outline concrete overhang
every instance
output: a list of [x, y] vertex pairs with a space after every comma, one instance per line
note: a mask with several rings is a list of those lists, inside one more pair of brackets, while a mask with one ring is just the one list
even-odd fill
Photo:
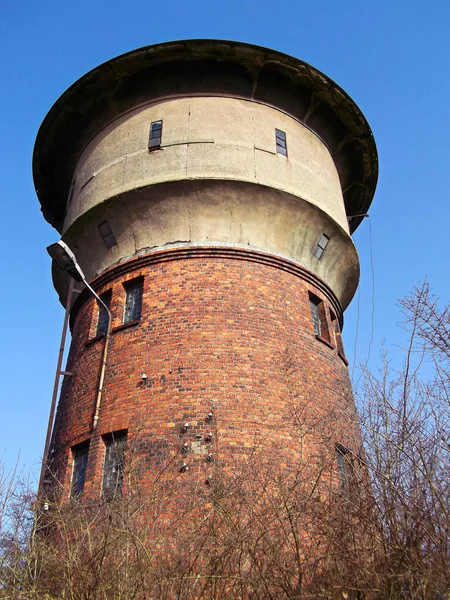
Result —
[[336, 83], [309, 64], [280, 52], [244, 43], [216, 40], [185, 40], [143, 47], [112, 59], [89, 72], [73, 84], [55, 103], [45, 118], [37, 135], [33, 158], [33, 173], [36, 190], [45, 219], [61, 232], [74, 167], [85, 145], [106, 125], [127, 111], [158, 99], [194, 95], [223, 95], [244, 98], [274, 106], [298, 119], [318, 135], [329, 148], [338, 169], [351, 233], [355, 230], [362, 219], [361, 215], [367, 212], [374, 195], [378, 174], [377, 150], [370, 127], [357, 105]]

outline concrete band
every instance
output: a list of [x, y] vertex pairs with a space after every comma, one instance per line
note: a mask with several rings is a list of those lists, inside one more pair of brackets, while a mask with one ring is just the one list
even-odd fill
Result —
[[[145, 252], [173, 247], [180, 244], [193, 246], [214, 245], [250, 249], [285, 258], [310, 270], [331, 289], [345, 311], [355, 292], [359, 279], [359, 263], [356, 249], [351, 237], [322, 206], [318, 206], [300, 197], [275, 188], [249, 182], [203, 179], [166, 182], [132, 190], [99, 201], [77, 218], [63, 236], [64, 241], [74, 250], [77, 260], [89, 281], [93, 280], [112, 266]], [[53, 273], [54, 284], [64, 305], [68, 282], [55, 266]], [[106, 221], [113, 232], [117, 244], [107, 247], [98, 227]], [[331, 241], [319, 261], [313, 254], [314, 248], [324, 232]], [[288, 162], [281, 157], [280, 163]]]

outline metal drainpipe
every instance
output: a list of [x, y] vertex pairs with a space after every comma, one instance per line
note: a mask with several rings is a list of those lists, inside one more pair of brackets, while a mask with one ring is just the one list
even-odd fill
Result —
[[97, 427], [101, 405], [103, 391], [103, 387], [105, 375], [109, 345], [111, 335], [112, 321], [112, 316], [108, 307], [94, 290], [88, 283], [84, 277], [83, 282], [100, 304], [102, 305], [106, 312], [108, 317], [108, 322], [106, 335], [103, 349], [102, 362], [95, 408], [92, 426], [92, 431], [95, 431]]

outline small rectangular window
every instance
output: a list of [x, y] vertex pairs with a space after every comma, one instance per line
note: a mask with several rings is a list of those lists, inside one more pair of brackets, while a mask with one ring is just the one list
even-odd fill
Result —
[[278, 129], [275, 129], [276, 147], [276, 152], [281, 154], [287, 157], [287, 145], [286, 134], [285, 132]]
[[73, 467], [71, 489], [71, 496], [75, 498], [81, 497], [84, 487], [88, 457], [89, 447], [89, 442], [88, 442], [72, 447]]
[[350, 493], [351, 486], [354, 482], [355, 474], [352, 462], [352, 456], [350, 450], [341, 444], [335, 444], [335, 448], [338, 471], [340, 486], [343, 493], [347, 495]]
[[123, 430], [109, 434], [103, 437], [105, 445], [105, 457], [103, 473], [102, 499], [108, 502], [122, 495], [122, 490], [124, 471], [127, 442], [127, 431]]
[[325, 304], [322, 300], [313, 294], [309, 293], [310, 306], [314, 331], [315, 336], [326, 342], [329, 345], [331, 345], [330, 333], [329, 328], [326, 311]]
[[163, 121], [159, 120], [151, 123], [150, 129], [149, 142], [149, 151], [157, 150], [161, 148], [162, 132], [162, 127]]
[[311, 311], [314, 330], [314, 332], [316, 336], [320, 336], [321, 334], [321, 322], [319, 309], [319, 305], [317, 302], [315, 298], [310, 298], [310, 305]]
[[124, 284], [126, 295], [125, 301], [124, 318], [123, 322], [127, 323], [139, 320], [141, 317], [142, 304], [143, 286], [143, 278], [138, 278]]
[[321, 259], [324, 253], [330, 239], [326, 234], [322, 234], [320, 238], [313, 251], [313, 256], [314, 256], [319, 260]]
[[98, 228], [107, 248], [110, 248], [117, 244], [115, 237], [112, 231], [108, 222], [104, 220], [98, 227]]
[[[98, 317], [96, 335], [106, 334], [108, 327], [108, 322], [109, 318], [104, 306], [98, 303]], [[112, 295], [112, 290], [109, 290], [100, 295], [101, 299], [110, 310]]]
[[336, 316], [331, 311], [330, 315], [331, 317], [332, 329], [334, 333], [337, 350], [344, 359], [345, 357], [340, 326], [339, 322]]

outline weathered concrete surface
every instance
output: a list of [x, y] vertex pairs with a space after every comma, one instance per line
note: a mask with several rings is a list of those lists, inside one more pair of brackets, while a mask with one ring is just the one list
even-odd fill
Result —
[[[89, 279], [121, 260], [137, 253], [175, 244], [180, 245], [224, 244], [251, 248], [286, 257], [304, 266], [317, 275], [335, 294], [345, 309], [356, 290], [359, 278], [359, 265], [357, 253], [351, 237], [326, 213], [305, 200], [269, 187], [236, 181], [199, 180], [195, 181], [181, 181], [150, 186], [120, 195], [97, 205], [82, 216], [65, 232], [64, 239], [76, 252], [79, 261]], [[98, 230], [98, 224], [107, 219], [118, 243], [108, 250]], [[330, 243], [320, 261], [311, 254], [323, 231], [330, 237]], [[59, 277], [56, 270], [55, 284], [62, 297], [67, 286], [66, 282]]]
[[[276, 51], [248, 44], [219, 40], [187, 40], [144, 47], [112, 59], [83, 76], [66, 91], [48, 113], [38, 133], [33, 158], [33, 171], [36, 188], [45, 218], [61, 232], [75, 166], [86, 144], [116, 119], [139, 107], [166, 99], [213, 95], [245, 99], [276, 108], [305, 124], [322, 139], [333, 157], [339, 176], [347, 215], [352, 217], [349, 230], [354, 231], [362, 219], [356, 216], [368, 211], [375, 189], [378, 170], [377, 153], [371, 130], [359, 108], [337, 84], [309, 64]], [[185, 140], [182, 129], [174, 137]]]
[[[64, 231], [82, 214], [105, 199], [156, 183], [186, 179], [220, 179], [246, 181], [280, 189], [314, 204], [327, 213], [347, 232], [348, 227], [338, 173], [328, 149], [316, 135], [298, 121], [280, 111], [259, 103], [229, 98], [206, 97], [177, 99], [162, 102], [136, 110], [116, 120], [92, 140], [84, 150], [75, 169], [73, 190], [64, 224]], [[154, 152], [147, 152], [150, 122], [163, 119], [162, 149]], [[276, 152], [275, 127], [287, 132], [288, 158]]]

